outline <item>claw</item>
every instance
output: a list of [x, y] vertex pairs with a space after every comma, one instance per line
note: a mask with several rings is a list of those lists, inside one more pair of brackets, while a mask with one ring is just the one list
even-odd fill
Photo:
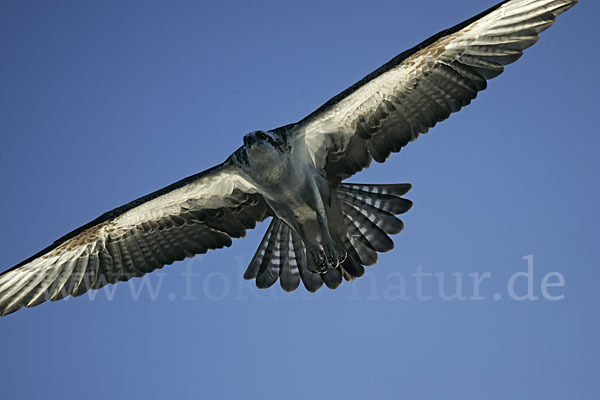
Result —
[[338, 261], [340, 265], [341, 264], [344, 263], [348, 255], [348, 254], [343, 247], [337, 244], [336, 243], [335, 248], [336, 252]]
[[327, 270], [327, 263], [324, 256], [321, 251], [317, 250], [316, 248], [312, 248], [308, 250], [309, 260], [307, 267], [310, 272], [321, 274], [325, 273]]
[[327, 262], [331, 267], [336, 268], [344, 262], [347, 256], [347, 253], [342, 246], [332, 241], [326, 243], [324, 247], [325, 248], [325, 252], [327, 256]]
[[314, 247], [307, 249], [308, 260], [308, 264], [307, 266], [308, 270], [314, 273], [322, 274], [326, 273], [329, 267], [336, 268], [340, 266], [347, 258], [347, 253], [343, 247], [332, 241], [329, 241], [324, 244], [322, 251]]

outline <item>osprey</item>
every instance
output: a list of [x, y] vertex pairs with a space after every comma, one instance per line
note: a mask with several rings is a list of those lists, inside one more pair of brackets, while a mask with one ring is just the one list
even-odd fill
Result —
[[324, 284], [330, 288], [363, 275], [364, 267], [376, 264], [378, 253], [392, 250], [393, 243], [389, 236], [403, 230], [403, 223], [395, 216], [408, 211], [413, 203], [402, 197], [410, 188], [409, 184], [376, 185], [342, 183], [347, 178], [369, 166], [372, 160], [381, 162], [436, 124], [470, 103], [486, 86], [486, 81], [500, 75], [504, 66], [518, 60], [523, 51], [538, 41], [538, 34], [552, 25], [558, 15], [576, 4], [578, 0], [507, 0], [466, 21], [439, 33], [399, 55], [326, 103], [301, 121], [267, 131], [255, 131], [244, 136], [243, 145], [221, 164], [110, 211], [59, 239], [41, 252], [0, 274], [0, 314], [5, 315], [24, 307], [33, 307], [47, 300], [56, 300], [140, 276], [184, 258], [231, 245], [233, 238], [240, 238], [258, 222], [273, 218], [244, 275], [245, 279], [255, 279], [258, 288], [268, 288], [278, 280], [285, 291], [297, 290], [301, 282], [313, 293]]

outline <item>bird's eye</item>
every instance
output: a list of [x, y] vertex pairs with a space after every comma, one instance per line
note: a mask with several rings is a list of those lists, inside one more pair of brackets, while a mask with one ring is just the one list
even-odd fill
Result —
[[267, 137], [265, 133], [261, 131], [257, 133], [257, 135], [260, 140], [265, 140]]

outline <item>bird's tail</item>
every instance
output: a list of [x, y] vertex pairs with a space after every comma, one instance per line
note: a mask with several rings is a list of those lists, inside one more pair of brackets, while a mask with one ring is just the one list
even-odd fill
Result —
[[351, 280], [364, 274], [364, 267], [376, 264], [378, 252], [385, 252], [393, 249], [393, 242], [388, 235], [399, 233], [404, 225], [395, 215], [409, 211], [413, 202], [402, 197], [411, 188], [411, 184], [374, 185], [352, 184], [341, 184], [337, 189], [337, 195], [342, 206], [346, 228], [346, 235], [341, 244], [347, 252], [347, 258], [336, 268], [329, 267], [325, 274], [317, 274], [308, 270], [304, 244], [297, 233], [288, 227], [286, 223], [274, 216], [262, 241], [244, 275], [244, 279], [255, 279], [257, 287], [262, 288], [271, 287], [279, 278], [281, 287], [288, 292], [298, 288], [301, 280], [309, 291], [314, 292], [324, 284], [331, 288], [335, 288], [341, 284], [342, 279]]
[[[319, 289], [323, 284], [325, 277], [308, 270], [305, 249], [300, 236], [278, 217], [274, 217], [244, 275], [244, 279], [255, 279], [257, 288], [267, 288], [271, 286], [279, 279], [281, 287], [286, 291], [290, 292], [297, 289], [301, 280], [309, 291], [313, 292]], [[326, 278], [325, 283], [331, 280]]]
[[[395, 246], [388, 234], [396, 234], [403, 230], [404, 223], [394, 215], [406, 213], [412, 206], [412, 202], [402, 197], [411, 189], [411, 184], [372, 185], [362, 184], [341, 184], [336, 192], [341, 203], [346, 231], [344, 247], [348, 253], [348, 257], [358, 261], [361, 267], [374, 265], [377, 261], [377, 253], [390, 251]], [[358, 271], [361, 275], [356, 275], [352, 270], [347, 270], [350, 279], [362, 275], [362, 270]], [[346, 268], [346, 262], [341, 266]]]

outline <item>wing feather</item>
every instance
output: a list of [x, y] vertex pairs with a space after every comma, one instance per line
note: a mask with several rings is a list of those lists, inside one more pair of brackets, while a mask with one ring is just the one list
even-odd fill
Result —
[[295, 140], [305, 142], [317, 167], [321, 169], [330, 180], [340, 181], [369, 166], [372, 159], [382, 163], [393, 152], [397, 152], [407, 144], [471, 102], [487, 85], [486, 81], [501, 74], [506, 66], [520, 58], [523, 51], [537, 42], [539, 33], [551, 26], [557, 16], [576, 4], [578, 0], [507, 0], [460, 24], [439, 33], [393, 59], [326, 103], [299, 123], [284, 128], [293, 131]]
[[230, 246], [232, 238], [243, 237], [247, 229], [251, 229], [260, 221], [271, 215], [271, 211], [255, 188], [244, 177], [230, 158], [226, 163], [185, 179], [158, 191], [104, 214], [95, 220], [64, 236], [42, 251], [12, 268], [0, 274], [0, 315], [11, 313], [23, 307], [32, 307], [48, 300], [58, 300], [69, 295], [78, 296], [92, 289], [138, 277], [179, 260], [214, 249]]

